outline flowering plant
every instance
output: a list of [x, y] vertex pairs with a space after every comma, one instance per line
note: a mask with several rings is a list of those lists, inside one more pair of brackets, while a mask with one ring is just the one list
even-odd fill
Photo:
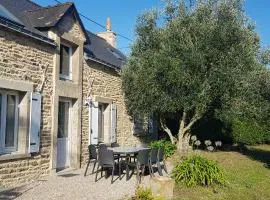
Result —
[[209, 146], [213, 143], [209, 140], [205, 140], [205, 142], [204, 142], [206, 146]]

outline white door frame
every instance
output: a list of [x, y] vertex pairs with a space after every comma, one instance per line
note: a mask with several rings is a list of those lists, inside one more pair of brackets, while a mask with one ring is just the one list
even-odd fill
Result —
[[[72, 122], [72, 101], [71, 99], [63, 98], [60, 97], [59, 100], [59, 104], [60, 102], [69, 103], [69, 112], [68, 129], [67, 139], [68, 141], [67, 152], [66, 157], [67, 155], [67, 167], [70, 167], [71, 159], [71, 138]], [[56, 159], [56, 168], [58, 168], [57, 163], [58, 159]], [[59, 149], [57, 147], [57, 154], [56, 158], [57, 158]], [[57, 144], [58, 142], [58, 136], [57, 138]], [[59, 110], [58, 111], [59, 113]]]

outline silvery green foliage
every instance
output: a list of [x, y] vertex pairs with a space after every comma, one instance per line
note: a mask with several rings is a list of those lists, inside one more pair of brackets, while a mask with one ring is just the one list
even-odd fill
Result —
[[[171, 1], [161, 12], [151, 10], [139, 17], [136, 26], [136, 39], [133, 45], [127, 63], [122, 72], [123, 84], [123, 89], [125, 96], [125, 103], [130, 114], [137, 113], [148, 116], [155, 113], [157, 117], [162, 118], [172, 115], [181, 119], [184, 111], [187, 115], [185, 120], [199, 119], [211, 108], [215, 106], [219, 109], [226, 109], [237, 114], [252, 113], [259, 117], [264, 109], [258, 102], [258, 88], [256, 82], [264, 71], [257, 58], [257, 54], [259, 47], [259, 39], [253, 25], [245, 14], [243, 0], [207, 0], [199, 2], [190, 9], [181, 1], [175, 4]], [[185, 125], [190, 124], [186, 120]]]
[[209, 146], [213, 143], [209, 140], [205, 140], [205, 142], [204, 142], [206, 146]]

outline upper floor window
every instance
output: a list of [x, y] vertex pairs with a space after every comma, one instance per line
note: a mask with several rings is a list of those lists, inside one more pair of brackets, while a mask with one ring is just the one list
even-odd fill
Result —
[[12, 152], [17, 151], [18, 125], [18, 104], [19, 98], [17, 93], [15, 92], [1, 91], [0, 89], [0, 153], [8, 153]]
[[72, 80], [72, 47], [70, 46], [61, 44], [60, 47], [60, 79], [68, 80]]

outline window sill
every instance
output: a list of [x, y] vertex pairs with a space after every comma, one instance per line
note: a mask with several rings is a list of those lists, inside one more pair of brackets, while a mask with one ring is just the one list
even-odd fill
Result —
[[12, 154], [3, 154], [1, 155], [0, 153], [0, 161], [12, 160], [26, 158], [30, 158], [31, 156], [31, 154], [29, 153], [14, 153]]
[[62, 81], [68, 81], [72, 82], [72, 78], [69, 76], [61, 75], [60, 73], [59, 79]]

